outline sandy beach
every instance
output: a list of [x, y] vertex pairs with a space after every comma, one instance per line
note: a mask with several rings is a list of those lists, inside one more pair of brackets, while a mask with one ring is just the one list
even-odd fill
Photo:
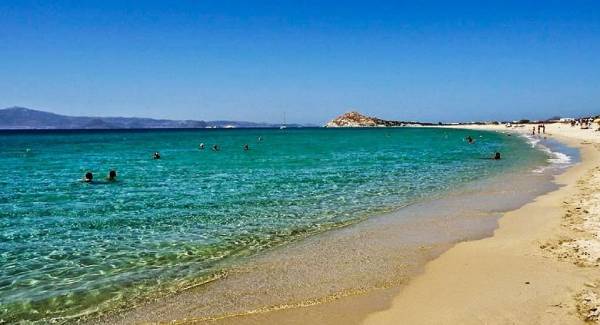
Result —
[[[552, 138], [580, 150], [582, 161], [556, 177], [555, 182], [560, 185], [559, 189], [540, 196], [531, 202], [502, 216], [493, 235], [484, 239], [461, 242], [426, 264], [423, 272], [410, 279], [406, 284], [391, 290], [343, 299], [335, 302], [316, 306], [308, 310], [301, 308], [231, 319], [220, 323], [227, 324], [241, 323], [245, 324], [278, 323], [294, 324], [313, 323], [342, 324], [539, 324], [581, 324], [598, 321], [600, 302], [600, 272], [598, 268], [600, 253], [600, 195], [596, 193], [600, 186], [600, 132], [562, 124], [546, 125], [546, 137]], [[509, 128], [502, 126], [459, 126], [474, 129], [495, 131], [509, 134], [531, 132], [531, 127]]]
[[[581, 162], [556, 178], [556, 182], [564, 186], [558, 190], [539, 197], [534, 201], [503, 216], [493, 237], [480, 240], [460, 243], [426, 265], [424, 273], [416, 277], [395, 296], [389, 309], [371, 314], [364, 323], [369, 324], [575, 324], [589, 321], [598, 322], [600, 289], [600, 274], [598, 267], [600, 252], [600, 196], [597, 192], [600, 185], [600, 133], [560, 124], [546, 126], [546, 135], [581, 149]], [[472, 128], [505, 132], [509, 130], [504, 126], [472, 126]], [[531, 132], [531, 126], [525, 126], [516, 132]]]

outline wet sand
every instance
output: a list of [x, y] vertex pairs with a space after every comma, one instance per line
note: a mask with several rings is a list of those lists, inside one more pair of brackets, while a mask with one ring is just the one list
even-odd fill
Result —
[[[600, 132], [575, 128], [565, 125], [548, 125], [546, 135], [580, 148], [582, 162], [556, 178], [556, 182], [565, 186], [557, 190], [539, 197], [534, 201], [514, 211], [508, 212], [500, 219], [499, 227], [491, 238], [460, 243], [426, 265], [424, 273], [416, 277], [396, 295], [388, 309], [373, 313], [365, 320], [366, 324], [576, 324], [588, 321], [598, 322], [600, 285], [600, 271], [598, 267], [599, 247], [600, 193]], [[506, 132], [506, 127], [491, 126], [473, 127]], [[531, 132], [530, 127], [524, 127], [522, 132]]]
[[[278, 322], [292, 323], [321, 322], [357, 323], [372, 311], [383, 309], [406, 280], [418, 273], [426, 262], [438, 256], [456, 242], [489, 236], [496, 226], [499, 213], [492, 211], [484, 211], [464, 201], [466, 197], [478, 197], [479, 187], [466, 189], [467, 195], [422, 202], [406, 207], [401, 211], [366, 220], [361, 223], [315, 236], [252, 258], [231, 269], [229, 273], [217, 281], [142, 305], [122, 313], [101, 319], [100, 323], [120, 324], [165, 322], [192, 323], [214, 322], [228, 324]], [[505, 201], [489, 207], [502, 208], [506, 203], [518, 204], [514, 197], [504, 195]], [[492, 193], [485, 193], [475, 202], [482, 205]], [[445, 211], [445, 216], [431, 214], [430, 211]]]

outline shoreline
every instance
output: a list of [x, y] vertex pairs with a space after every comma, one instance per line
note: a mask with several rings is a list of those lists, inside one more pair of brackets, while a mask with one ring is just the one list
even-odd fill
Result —
[[[600, 135], [590, 130], [579, 130], [563, 125], [549, 125], [547, 133], [562, 142], [580, 149], [581, 162], [555, 177], [555, 183], [562, 185], [559, 189], [538, 197], [534, 201], [503, 215], [493, 236], [480, 240], [461, 242], [426, 264], [424, 272], [411, 280], [393, 299], [388, 309], [370, 314], [363, 324], [448, 324], [452, 323], [469, 324], [481, 323], [554, 324], [574, 324], [597, 320], [598, 293], [597, 289], [600, 278], [595, 257], [588, 258], [596, 250], [589, 243], [597, 241], [592, 229], [585, 229], [584, 222], [592, 217], [589, 212], [579, 220], [568, 222], [574, 211], [581, 210], [585, 201], [579, 198], [588, 195], [588, 201], [599, 200], [592, 193], [599, 188], [585, 183], [597, 177], [600, 154], [596, 146], [600, 141]], [[499, 131], [509, 131], [503, 126], [479, 126], [471, 128]], [[589, 238], [586, 253], [584, 244], [577, 245], [582, 237]], [[594, 206], [596, 201], [588, 204]]]
[[[406, 288], [411, 286], [414, 278], [418, 278], [420, 274], [427, 270], [427, 265], [437, 259], [453, 246], [465, 241], [476, 241], [480, 238], [489, 238], [497, 227], [496, 222], [500, 217], [502, 213], [494, 218], [494, 226], [484, 235], [472, 237], [465, 237], [450, 243], [448, 247], [441, 248], [421, 264], [426, 267], [421, 266], [408, 277], [408, 281], [404, 280], [394, 286], [382, 288], [361, 294], [346, 296], [342, 295], [343, 299], [335, 299], [298, 306], [284, 306], [284, 308], [269, 308], [269, 310], [257, 310], [253, 312], [235, 315], [230, 315], [226, 318], [216, 319], [217, 323], [228, 324], [246, 323], [251, 324], [267, 322], [292, 323], [318, 322], [325, 323], [358, 323], [375, 312], [383, 311], [390, 307], [390, 303]], [[209, 318], [183, 317], [158, 319], [153, 317], [147, 318], [138, 314], [141, 318], [131, 315], [133, 318], [128, 317], [124, 319], [110, 318], [108, 320], [124, 323], [131, 321], [146, 321], [162, 319], [173, 319], [177, 323], [194, 323], [207, 321], [212, 322], [216, 320]], [[192, 307], [194, 298], [192, 293], [188, 299], [184, 298], [185, 303], [172, 302], [165, 305], [161, 304], [150, 304], [163, 310], [170, 305], [169, 309], [173, 307], [187, 309]], [[154, 308], [142, 308], [140, 309], [154, 313]], [[533, 199], [533, 197], [518, 205], [522, 206]], [[387, 239], [394, 235], [387, 233]], [[509, 211], [515, 208], [508, 208]]]
[[[217, 324], [259, 324], [266, 323], [299, 324], [313, 323], [334, 324], [494, 324], [514, 323], [519, 324], [546, 324], [585, 323], [580, 314], [595, 310], [595, 306], [585, 306], [586, 302], [596, 302], [597, 297], [585, 291], [592, 286], [600, 286], [594, 279], [597, 270], [592, 269], [582, 270], [571, 261], [567, 263], [562, 262], [546, 248], [565, 239], [562, 217], [562, 198], [570, 196], [577, 192], [577, 181], [600, 163], [600, 152], [591, 146], [590, 140], [600, 143], [593, 134], [589, 137], [550, 136], [560, 143], [579, 150], [580, 161], [561, 173], [553, 176], [551, 181], [557, 188], [537, 196], [516, 208], [502, 212], [497, 225], [492, 232], [482, 238], [468, 239], [455, 243], [430, 260], [406, 282], [394, 288], [352, 297], [312, 307], [291, 309], [222, 320]], [[532, 231], [541, 228], [550, 229], [542, 239], [529, 239]], [[498, 127], [478, 127], [477, 130], [517, 133], [526, 133]], [[518, 215], [538, 214], [531, 224], [521, 224]], [[518, 257], [510, 260], [510, 254], [498, 254], [504, 247]], [[464, 246], [468, 247], [469, 255], [461, 254]], [[544, 217], [552, 215], [552, 223], [547, 223]], [[515, 247], [517, 243], [529, 247], [525, 249]], [[551, 308], [559, 309], [564, 314], [559, 314]], [[503, 267], [514, 273], [503, 272]], [[535, 264], [528, 263], [535, 257]], [[513, 301], [505, 296], [513, 296]]]
[[[247, 261], [242, 269], [229, 274], [219, 281], [178, 293], [109, 317], [91, 321], [90, 323], [117, 323], [126, 324], [165, 321], [187, 324], [204, 323], [233, 324], [249, 324], [269, 322], [284, 323], [302, 323], [311, 322], [348, 324], [357, 323], [374, 310], [379, 310], [386, 306], [398, 289], [404, 286], [407, 280], [420, 273], [424, 265], [448, 249], [457, 242], [491, 236], [500, 216], [498, 212], [482, 211], [473, 205], [473, 214], [461, 217], [451, 212], [451, 206], [461, 205], [474, 195], [485, 200], [489, 193], [478, 196], [478, 190], [486, 187], [494, 178], [479, 181], [453, 194], [411, 204], [398, 211], [377, 216], [352, 225], [326, 232], [277, 249]], [[242, 291], [251, 290], [242, 280], [248, 278], [247, 272], [251, 271], [258, 286], [281, 281], [280, 277], [295, 280], [296, 266], [307, 278], [308, 285], [322, 284], [322, 280], [332, 286], [348, 283], [347, 279], [359, 283], [360, 287], [340, 291], [334, 290], [333, 294], [261, 307], [216, 316], [194, 316], [206, 310], [206, 297], [220, 298], [207, 292], [222, 291], [223, 287]], [[508, 198], [494, 206], [502, 208], [507, 201], [520, 207], [525, 203]], [[367, 279], [358, 277], [357, 267], [372, 271]], [[439, 210], [444, 211], [444, 218], [429, 213]], [[319, 281], [313, 282], [311, 275], [319, 275]], [[306, 267], [298, 265], [294, 261], [306, 262]], [[340, 268], [330, 275], [327, 269]], [[171, 317], [175, 315], [183, 316], [188, 311], [195, 310], [184, 317]], [[283, 288], [270, 288], [275, 294]], [[351, 251], [355, 256], [349, 257], [346, 253]], [[292, 289], [302, 290], [293, 284]], [[258, 268], [263, 274], [254, 273]], [[538, 187], [541, 192], [549, 191]], [[503, 192], [498, 188], [493, 192]], [[372, 264], [368, 267], [360, 264]], [[331, 313], [332, 309], [340, 312]]]
[[[580, 161], [562, 173], [553, 176], [552, 182], [559, 188], [537, 196], [518, 208], [503, 212], [493, 233], [480, 239], [468, 239], [456, 243], [425, 263], [422, 269], [399, 286], [306, 308], [296, 308], [219, 320], [217, 324], [255, 324], [270, 323], [293, 324], [319, 323], [330, 324], [503, 324], [507, 323], [526, 324], [583, 324], [590, 320], [597, 320], [600, 282], [597, 268], [581, 268], [581, 260], [573, 256], [577, 248], [572, 247], [568, 253], [550, 251], [563, 243], [568, 243], [581, 234], [580, 230], [573, 231], [573, 225], [565, 225], [565, 211], [577, 208], [564, 203], [581, 192], [581, 178], [588, 176], [600, 162], [600, 134], [583, 132], [575, 137], [549, 129], [547, 135], [563, 144], [579, 149]], [[520, 132], [497, 127], [486, 128], [477, 129], [502, 132]]]

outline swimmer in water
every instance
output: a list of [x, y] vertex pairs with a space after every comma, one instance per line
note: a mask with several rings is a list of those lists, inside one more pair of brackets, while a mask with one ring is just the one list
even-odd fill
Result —
[[491, 160], [499, 160], [501, 159], [501, 155], [500, 152], [495, 152], [495, 154], [491, 157], [484, 157], [478, 159]]
[[108, 174], [107, 179], [109, 181], [116, 181], [117, 174], [115, 170], [110, 170]]
[[262, 142], [262, 138], [260, 135], [258, 138], [259, 143], [261, 140]]
[[212, 150], [215, 151], [219, 151], [220, 150], [218, 145], [214, 144], [216, 145], [213, 145]]
[[153, 159], [160, 159], [161, 157], [159, 152], [155, 152], [153, 155]]
[[470, 135], [466, 137], [467, 142], [470, 144], [471, 144], [475, 141], [474, 140]]
[[93, 174], [91, 172], [87, 172], [84, 177], [83, 181], [87, 183], [91, 183], [93, 180]]
[[245, 150], [243, 151], [248, 151], [249, 149], [249, 145], [248, 144], [244, 144], [243, 149]]
[[204, 142], [203, 144], [202, 142], [199, 146], [200, 151], [201, 150], [204, 150], [205, 146]]

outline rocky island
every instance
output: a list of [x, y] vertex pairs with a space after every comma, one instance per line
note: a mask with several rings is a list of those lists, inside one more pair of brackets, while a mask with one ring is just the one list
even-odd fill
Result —
[[411, 125], [432, 125], [431, 123], [409, 122], [389, 120], [384, 120], [379, 118], [371, 117], [367, 116], [355, 111], [351, 111], [343, 114], [328, 122], [325, 126], [329, 128], [340, 127], [397, 127]]

